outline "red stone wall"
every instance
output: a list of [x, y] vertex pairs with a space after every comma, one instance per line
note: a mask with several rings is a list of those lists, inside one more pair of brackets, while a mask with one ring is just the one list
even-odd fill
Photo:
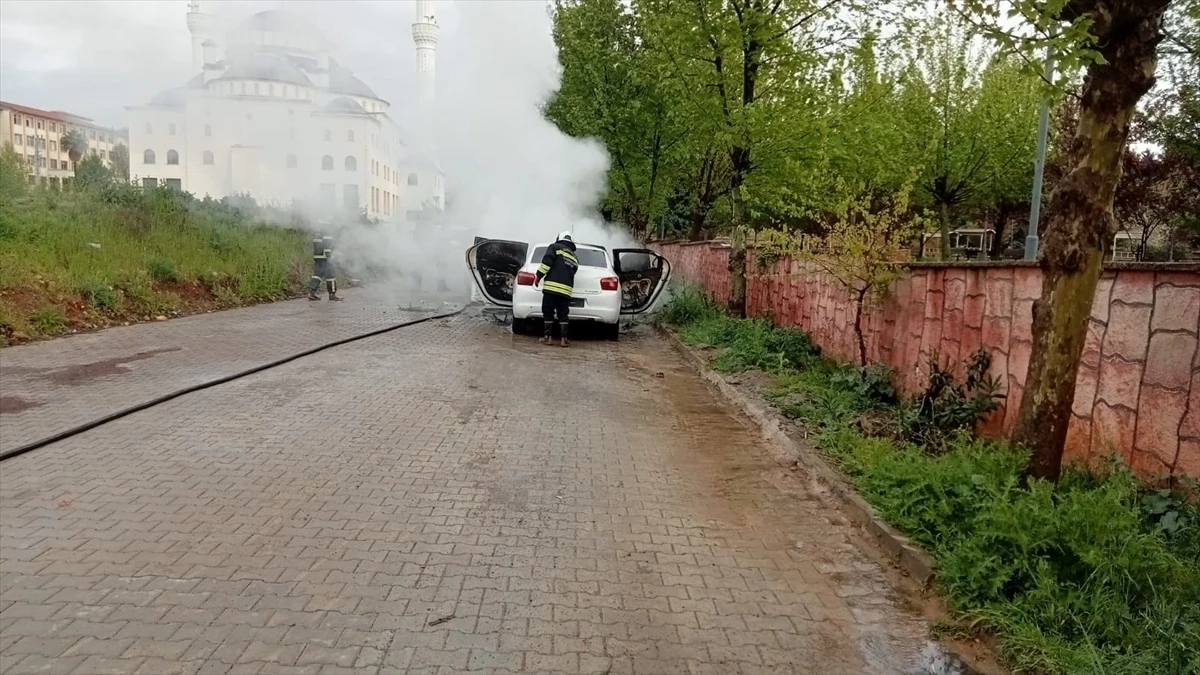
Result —
[[[1200, 476], [1200, 270], [1106, 269], [1094, 302], [1067, 442], [1068, 458], [1089, 461], [1118, 451], [1129, 465], [1148, 478], [1173, 473]], [[895, 284], [888, 300], [871, 308], [863, 320], [869, 359], [894, 366], [910, 392], [924, 385], [929, 354], [937, 352], [941, 363], [960, 365], [973, 351], [985, 346], [992, 355], [992, 372], [1004, 385], [1006, 398], [984, 425], [984, 432], [1002, 436], [1014, 427], [1030, 358], [1032, 307], [1041, 290], [1041, 273], [1037, 267], [1016, 264], [1001, 266], [913, 266], [908, 276]], [[786, 258], [760, 269], [750, 253], [746, 312], [771, 318], [778, 325], [794, 325], [812, 334], [828, 355], [847, 361], [858, 361], [853, 307], [843, 289], [798, 261]], [[729, 298], [728, 247], [722, 243], [661, 243], [653, 245], [672, 261], [675, 275], [704, 287], [720, 303]]]

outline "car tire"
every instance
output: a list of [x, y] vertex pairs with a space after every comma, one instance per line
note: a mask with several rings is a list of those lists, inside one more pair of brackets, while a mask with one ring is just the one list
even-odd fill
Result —
[[604, 326], [604, 338], [610, 341], [618, 341], [620, 337], [620, 324], [618, 320], [618, 323]]
[[511, 325], [512, 333], [516, 335], [524, 335], [528, 334], [528, 324], [527, 320], [513, 317]]

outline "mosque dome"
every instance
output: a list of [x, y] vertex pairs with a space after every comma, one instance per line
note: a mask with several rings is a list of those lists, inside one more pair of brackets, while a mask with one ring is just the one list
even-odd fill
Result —
[[357, 102], [350, 98], [344, 96], [336, 98], [326, 105], [324, 109], [329, 112], [366, 114], [366, 110]]
[[329, 92], [336, 94], [344, 94], [375, 99], [379, 98], [371, 88], [358, 78], [347, 68], [330, 59], [329, 86]]
[[279, 82], [301, 86], [309, 87], [313, 86], [306, 74], [285, 55], [269, 53], [258, 53], [239, 57], [229, 63], [227, 68], [221, 77], [225, 79], [249, 79]]

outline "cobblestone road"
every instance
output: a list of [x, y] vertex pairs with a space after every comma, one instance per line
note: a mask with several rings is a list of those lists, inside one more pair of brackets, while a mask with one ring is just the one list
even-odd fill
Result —
[[572, 350], [546, 349], [477, 318], [467, 315], [370, 338], [165, 404], [0, 464], [0, 671], [7, 673], [207, 673], [536, 671], [598, 673], [916, 673], [927, 628], [892, 597], [882, 572], [854, 548], [838, 515], [808, 493], [798, 478], [772, 461], [748, 428], [721, 405], [662, 339], [645, 332], [616, 343], [581, 342]]
[[246, 369], [332, 341], [422, 316], [432, 312], [402, 311], [380, 295], [351, 289], [344, 303], [291, 301], [120, 328], [5, 349], [0, 358], [0, 451], [12, 449], [158, 396]]

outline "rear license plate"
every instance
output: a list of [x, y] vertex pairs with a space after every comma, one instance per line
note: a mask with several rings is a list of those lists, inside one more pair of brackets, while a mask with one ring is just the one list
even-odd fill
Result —
[[585, 306], [585, 299], [579, 298], [572, 298], [569, 302], [569, 306], [579, 308]]

